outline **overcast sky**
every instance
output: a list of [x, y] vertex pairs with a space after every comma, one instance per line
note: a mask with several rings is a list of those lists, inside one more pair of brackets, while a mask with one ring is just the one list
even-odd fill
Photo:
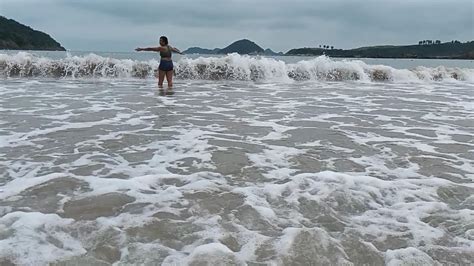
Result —
[[423, 39], [439, 39], [443, 41], [458, 40], [465, 41], [474, 39], [474, 0], [468, 0], [289, 0], [285, 1], [275, 0], [141, 0], [0, 0], [0, 14], [36, 29], [48, 33], [68, 50], [93, 51], [130, 51], [137, 46], [156, 46], [160, 35], [167, 35], [172, 45], [183, 50], [193, 46], [208, 48], [222, 48], [234, 41], [245, 38], [252, 40], [264, 48], [285, 52], [292, 48], [307, 47], [316, 47], [322, 44], [332, 45], [338, 48], [352, 48], [371, 45], [396, 44], [413, 44]]

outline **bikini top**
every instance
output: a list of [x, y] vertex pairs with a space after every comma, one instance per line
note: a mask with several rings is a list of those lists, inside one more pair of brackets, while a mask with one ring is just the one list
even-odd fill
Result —
[[166, 45], [167, 49], [166, 51], [160, 51], [160, 56], [163, 58], [171, 58], [172, 52], [171, 47], [168, 45]]

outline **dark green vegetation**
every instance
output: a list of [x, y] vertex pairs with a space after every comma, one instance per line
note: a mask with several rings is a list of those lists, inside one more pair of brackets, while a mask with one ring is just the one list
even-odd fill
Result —
[[389, 45], [383, 46], [378, 46], [364, 47], [346, 50], [340, 49], [334, 49], [334, 46], [322, 45], [318, 48], [304, 48], [292, 49], [285, 54], [281, 53], [276, 53], [269, 49], [265, 50], [253, 42], [245, 39], [234, 42], [225, 48], [205, 49], [197, 47], [192, 47], [183, 52], [190, 54], [225, 54], [232, 53], [247, 54], [270, 55], [315, 55], [313, 56], [326, 55], [332, 57], [361, 58], [422, 58], [445, 59], [474, 59], [474, 41], [463, 43], [455, 41], [443, 43], [439, 40], [434, 41], [430, 40], [420, 41], [418, 45], [396, 46]]
[[235, 42], [224, 48], [219, 51], [219, 53], [226, 54], [230, 53], [249, 54], [262, 54], [265, 50], [253, 42], [246, 39], [244, 39]]
[[184, 51], [184, 53], [189, 54], [218, 54], [220, 50], [219, 48], [212, 49], [208, 49], [197, 47], [191, 47]]
[[293, 49], [287, 52], [286, 55], [322, 55], [324, 54], [331, 57], [340, 57], [381, 58], [422, 58], [445, 59], [474, 59], [474, 41], [463, 43], [457, 41], [442, 43], [439, 41], [434, 42], [420, 41], [419, 45], [397, 46], [383, 46], [363, 47], [349, 50], [337, 49], [309, 48], [303, 48]]
[[246, 39], [242, 39], [244, 40], [239, 40], [222, 49], [217, 48], [213, 49], [207, 49], [196, 47], [192, 47], [184, 51], [184, 53], [191, 54], [226, 54], [230, 53], [247, 54], [270, 55], [283, 55], [283, 53], [276, 53], [269, 49], [265, 49], [265, 50], [258, 45], [251, 41]]
[[47, 34], [39, 31], [34, 30], [29, 27], [19, 23], [14, 20], [10, 19], [0, 16], [0, 49], [23, 50], [54, 50], [65, 51], [65, 48], [64, 48]]

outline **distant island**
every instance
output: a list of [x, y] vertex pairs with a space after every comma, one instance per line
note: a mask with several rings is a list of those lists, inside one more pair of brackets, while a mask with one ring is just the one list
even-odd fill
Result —
[[435, 59], [474, 59], [474, 41], [463, 43], [456, 41], [441, 43], [441, 41], [434, 41], [428, 40], [426, 41], [420, 41], [417, 45], [395, 46], [380, 46], [364, 47], [353, 49], [344, 50], [342, 49], [334, 49], [333, 47], [325, 46], [322, 48], [303, 48], [293, 49], [287, 52], [286, 55], [313, 55], [318, 56], [323, 54], [331, 57], [360, 58], [412, 58]]
[[443, 43], [439, 40], [435, 41], [427, 40], [421, 41], [416, 45], [392, 46], [394, 45], [364, 47], [346, 50], [342, 49], [334, 49], [334, 46], [323, 45], [318, 48], [302, 48], [292, 49], [285, 53], [276, 53], [269, 49], [265, 50], [250, 40], [244, 39], [235, 42], [226, 47], [221, 49], [217, 48], [212, 49], [208, 49], [196, 47], [192, 47], [184, 51], [184, 53], [191, 54], [225, 54], [232, 53], [258, 55], [267, 55], [271, 56], [280, 55], [304, 55], [315, 56], [326, 55], [332, 57], [357, 58], [412, 58], [435, 59], [474, 59], [474, 41], [463, 43], [456, 41], [447, 42]]
[[40, 31], [34, 30], [29, 27], [17, 22], [17, 21], [0, 16], [0, 49], [19, 50], [46, 50], [65, 51], [65, 48], [47, 34]]
[[202, 48], [198, 47], [191, 47], [182, 52], [186, 54], [218, 54], [220, 50], [219, 48], [211, 49]]
[[234, 42], [228, 46], [224, 48], [220, 49], [220, 48], [209, 49], [197, 47], [191, 47], [184, 51], [185, 54], [221, 54], [236, 53], [241, 54], [262, 55], [271, 55], [269, 56], [278, 55], [284, 55], [282, 52], [278, 53], [274, 52], [270, 49], [264, 49], [255, 43], [247, 39], [243, 39]]

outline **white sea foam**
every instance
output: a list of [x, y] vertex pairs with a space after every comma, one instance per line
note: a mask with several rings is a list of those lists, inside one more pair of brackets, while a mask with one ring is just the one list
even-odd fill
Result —
[[218, 243], [211, 243], [196, 247], [193, 251], [189, 256], [187, 262], [191, 264], [197, 264], [201, 263], [217, 265], [226, 265], [230, 264], [237, 265], [245, 265], [245, 263], [237, 259], [234, 254], [229, 248], [222, 244]]
[[[287, 63], [273, 58], [245, 56], [234, 54], [229, 54], [223, 57], [201, 57], [194, 59], [184, 57], [174, 64], [177, 77], [181, 79], [226, 80], [258, 80], [286, 82], [293, 80], [310, 80], [349, 81], [354, 80], [373, 81], [408, 82], [437, 81], [457, 81], [474, 82], [474, 70], [463, 68], [450, 68], [442, 66], [435, 68], [419, 67], [412, 69], [397, 69], [383, 65], [369, 65], [359, 60], [350, 60], [334, 61], [327, 57], [321, 56], [311, 60], [303, 60], [296, 63]], [[29, 77], [33, 76], [54, 77], [73, 77], [77, 78], [84, 77], [137, 78], [153, 77], [159, 63], [155, 60], [143, 61], [128, 59], [117, 59], [91, 54], [80, 57], [69, 55], [65, 58], [55, 60], [44, 57], [40, 57], [26, 52], [20, 52], [16, 54], [0, 54], [1, 75], [8, 77]]]
[[[474, 179], [472, 131], [472, 84], [462, 81], [408, 83], [338, 82], [307, 81], [303, 82], [273, 82], [177, 80], [175, 95], [162, 97], [155, 90], [156, 83], [150, 79], [94, 79], [6, 78], [1, 83], [0, 96], [1, 134], [0, 159], [0, 260], [25, 265], [61, 262], [68, 264], [185, 264], [206, 262], [230, 264], [377, 264], [403, 265], [411, 262], [433, 264], [468, 264], [472, 261], [474, 205]], [[326, 58], [293, 64], [312, 73], [333, 73], [331, 66], [339, 68], [344, 75], [356, 68], [371, 79], [367, 68], [383, 69], [392, 75], [412, 76], [408, 72], [357, 62], [335, 62]], [[223, 59], [211, 58], [206, 60], [238, 65], [245, 76], [247, 57], [233, 55]], [[270, 62], [252, 58], [249, 62], [262, 66]], [[289, 68], [292, 64], [284, 63], [277, 68]], [[192, 65], [201, 59], [187, 59]], [[92, 56], [90, 60], [104, 60]]]
[[16, 195], [27, 189], [57, 178], [63, 177], [66, 175], [59, 173], [54, 173], [42, 176], [37, 176], [35, 172], [29, 172], [29, 174], [21, 177], [22, 178], [17, 178], [9, 182], [4, 186], [0, 190], [0, 199], [5, 199], [14, 195]]
[[386, 255], [385, 260], [386, 265], [390, 266], [407, 265], [407, 261], [411, 265], [442, 265], [439, 263], [435, 263], [435, 261], [425, 253], [413, 247], [409, 247], [409, 248], [397, 250], [395, 251], [389, 250]]
[[70, 232], [65, 231], [64, 228], [69, 226], [75, 221], [72, 219], [63, 219], [56, 214], [46, 214], [35, 212], [13, 212], [7, 214], [0, 218], [0, 234], [7, 237], [0, 239], [0, 256], [20, 265], [35, 265], [44, 264], [65, 258], [84, 254], [87, 252], [78, 240], [73, 237]]

